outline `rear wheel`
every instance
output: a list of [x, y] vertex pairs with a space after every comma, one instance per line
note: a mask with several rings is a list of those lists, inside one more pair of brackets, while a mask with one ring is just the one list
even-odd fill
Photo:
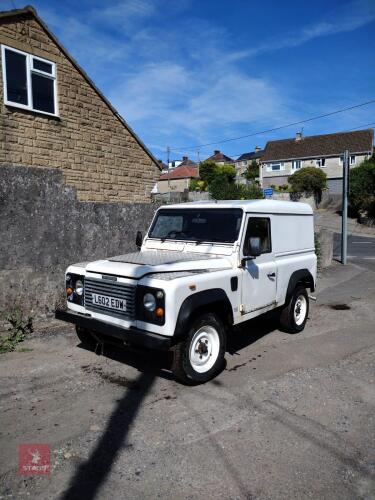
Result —
[[76, 333], [79, 339], [84, 346], [92, 350], [94, 350], [96, 347], [98, 343], [97, 341], [90, 332], [90, 331], [79, 326], [76, 326]]
[[304, 328], [308, 317], [309, 307], [309, 298], [305, 287], [299, 284], [295, 289], [288, 304], [282, 309], [280, 316], [280, 323], [282, 328], [289, 333], [300, 333]]
[[193, 321], [186, 338], [173, 348], [173, 356], [172, 371], [176, 379], [186, 384], [203, 383], [213, 378], [220, 370], [224, 362], [225, 348], [225, 331], [223, 323], [218, 316], [212, 313], [208, 313], [200, 316]]

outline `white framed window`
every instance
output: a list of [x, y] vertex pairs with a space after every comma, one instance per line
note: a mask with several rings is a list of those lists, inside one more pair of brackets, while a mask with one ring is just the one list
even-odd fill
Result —
[[292, 161], [292, 170], [296, 170], [301, 168], [301, 160], [296, 160]]
[[1, 45], [3, 79], [4, 85], [4, 104], [41, 113], [58, 117], [57, 98], [56, 64], [50, 61], [4, 45]]
[[267, 165], [267, 171], [277, 171], [284, 170], [284, 163], [282, 162], [274, 162]]
[[315, 162], [316, 166], [319, 167], [325, 167], [325, 158], [319, 158], [321, 159], [316, 159]]
[[354, 155], [350, 155], [350, 165], [355, 165], [356, 163], [356, 156]]

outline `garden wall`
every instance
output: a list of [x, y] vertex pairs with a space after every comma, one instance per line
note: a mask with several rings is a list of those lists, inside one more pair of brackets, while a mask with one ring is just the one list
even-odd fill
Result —
[[135, 250], [135, 236], [137, 229], [145, 232], [158, 205], [146, 203], [142, 204], [85, 202], [77, 200], [75, 189], [64, 185], [62, 170], [26, 167], [0, 166], [0, 311], [6, 312], [18, 306], [35, 317], [43, 317], [52, 315], [55, 308], [64, 298], [64, 272], [67, 266], [72, 263], [98, 259]]

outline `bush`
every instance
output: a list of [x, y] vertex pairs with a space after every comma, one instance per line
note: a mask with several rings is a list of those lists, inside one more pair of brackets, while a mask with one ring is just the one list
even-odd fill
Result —
[[194, 191], [199, 190], [198, 181], [198, 179], [191, 179], [189, 183], [189, 191]]
[[323, 171], [318, 168], [314, 167], [304, 167], [297, 171], [289, 177], [289, 182], [291, 186], [292, 192], [297, 193], [304, 192], [308, 195], [314, 195], [316, 202], [319, 202], [321, 198], [322, 192], [326, 187], [326, 180], [327, 176]]
[[213, 198], [217, 200], [244, 199], [256, 199], [263, 198], [263, 193], [261, 189], [256, 184], [248, 185], [236, 185], [235, 183], [226, 181], [219, 177], [218, 177], [210, 184], [210, 192]]
[[252, 162], [251, 164], [246, 170], [243, 174], [243, 177], [248, 181], [255, 181], [255, 179], [259, 177], [259, 166], [256, 160], [252, 160]]
[[206, 182], [208, 186], [214, 179], [216, 175], [217, 171], [217, 164], [213, 161], [205, 161], [201, 163], [200, 164], [199, 169], [200, 179]]
[[366, 212], [367, 216], [371, 218], [375, 218], [375, 158], [374, 156], [368, 160], [366, 160], [360, 165], [350, 170], [349, 187], [349, 196], [350, 206], [355, 215], [358, 215], [360, 211]]
[[7, 335], [0, 337], [0, 353], [14, 351], [18, 343], [22, 342], [29, 333], [32, 333], [33, 329], [31, 317], [24, 317], [22, 311], [19, 309], [14, 309], [9, 313], [4, 315], [4, 319], [10, 324]]

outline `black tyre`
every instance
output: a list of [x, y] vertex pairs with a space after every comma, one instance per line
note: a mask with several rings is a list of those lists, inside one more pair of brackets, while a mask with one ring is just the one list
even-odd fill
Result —
[[176, 379], [181, 382], [190, 385], [195, 384], [204, 383], [211, 379], [218, 374], [224, 363], [226, 337], [224, 325], [218, 316], [212, 313], [206, 313], [196, 318], [192, 323], [186, 338], [173, 348], [173, 354], [172, 371]]
[[92, 335], [90, 331], [78, 326], [76, 326], [76, 333], [81, 343], [86, 347], [92, 350], [96, 348], [98, 342], [97, 341]]
[[309, 309], [309, 298], [305, 287], [299, 284], [295, 289], [289, 301], [282, 310], [280, 316], [280, 324], [282, 329], [290, 333], [300, 333], [304, 328], [308, 317]]

